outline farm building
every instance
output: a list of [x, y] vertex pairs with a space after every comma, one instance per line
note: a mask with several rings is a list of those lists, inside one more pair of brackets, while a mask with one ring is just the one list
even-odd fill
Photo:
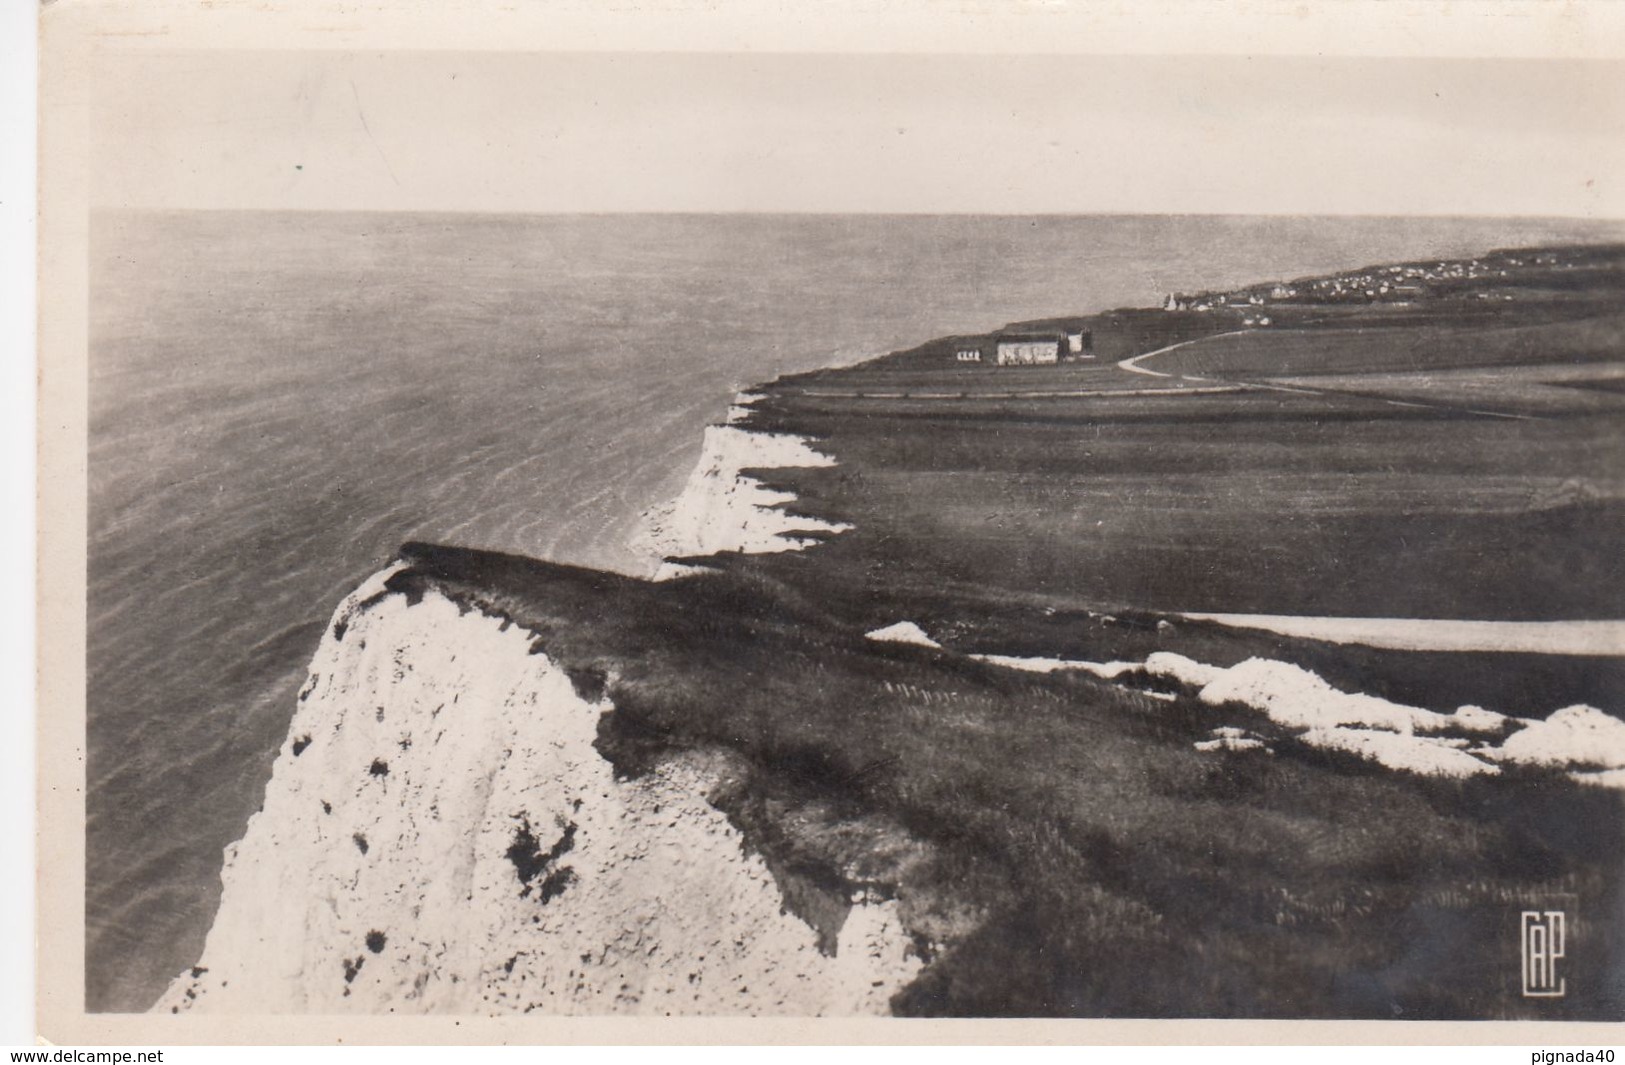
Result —
[[999, 366], [1055, 364], [1059, 361], [1063, 348], [1067, 342], [1063, 333], [1037, 333], [1005, 334], [997, 337], [994, 362]]
[[978, 347], [962, 345], [956, 349], [955, 357], [958, 362], [980, 363], [982, 359], [982, 350]]

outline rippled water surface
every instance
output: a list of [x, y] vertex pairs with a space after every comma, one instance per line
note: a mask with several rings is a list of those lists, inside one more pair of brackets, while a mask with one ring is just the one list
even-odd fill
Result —
[[1400, 258], [1473, 253], [1495, 246], [1605, 236], [1581, 223], [1476, 220], [745, 216], [534, 216], [188, 212], [97, 214], [92, 224], [89, 598], [87, 1004], [93, 1010], [142, 1010], [198, 953], [218, 899], [221, 853], [257, 806], [308, 658], [336, 601], [408, 539], [439, 540], [639, 573], [648, 565], [625, 545], [643, 509], [676, 491], [698, 453], [703, 425], [722, 416], [732, 391], [749, 383], [1026, 317], [1154, 303], [1168, 290], [1235, 284]]

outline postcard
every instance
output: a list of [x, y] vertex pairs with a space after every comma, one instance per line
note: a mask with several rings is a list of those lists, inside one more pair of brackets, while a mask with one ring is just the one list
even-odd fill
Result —
[[330, 3], [102, 5], [63, 1], [42, 10], [40, 1031], [55, 1041], [1502, 1042], [1617, 1035], [1625, 938], [1625, 36], [1610, 4], [1070, 5], [856, 5], [818, 16], [765, 5], [348, 7]]

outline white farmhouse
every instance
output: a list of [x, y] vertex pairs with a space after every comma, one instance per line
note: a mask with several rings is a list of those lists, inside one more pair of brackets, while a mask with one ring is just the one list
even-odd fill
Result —
[[998, 336], [996, 344], [996, 364], [1000, 366], [1019, 365], [1037, 365], [1054, 364], [1059, 361], [1065, 337], [1058, 333], [1015, 333]]

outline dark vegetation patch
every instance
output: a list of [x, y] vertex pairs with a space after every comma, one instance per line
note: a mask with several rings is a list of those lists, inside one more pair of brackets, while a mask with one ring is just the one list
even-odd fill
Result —
[[[528, 818], [521, 815], [511, 843], [505, 854], [514, 865], [517, 877], [522, 885], [520, 898], [530, 897], [534, 888], [542, 905], [562, 893], [575, 879], [573, 869], [557, 866], [558, 859], [573, 849], [578, 826], [574, 822], [560, 823], [561, 835], [545, 850], [535, 834]], [[542, 879], [539, 885], [533, 883], [540, 875]]]
[[[929, 858], [928, 853], [894, 822], [866, 813], [851, 801], [831, 801], [829, 791], [808, 783], [808, 773], [759, 773], [740, 758], [724, 758], [728, 770], [708, 797], [714, 806], [723, 811], [767, 867], [781, 891], [785, 908], [815, 931], [820, 952], [835, 956], [841, 929], [859, 892], [893, 898], [912, 866]], [[930, 902], [922, 892], [909, 900], [924, 926]], [[937, 938], [945, 938], [948, 930], [937, 927]], [[888, 768], [886, 762], [876, 762], [876, 770]]]
[[568, 669], [567, 675], [577, 695], [586, 702], [596, 702], [601, 699], [606, 689], [608, 678], [604, 669], [596, 665], [589, 665], [584, 667]]
[[562, 866], [549, 871], [539, 884], [538, 895], [539, 902], [544, 905], [564, 892], [568, 887], [576, 882], [577, 877], [572, 868], [568, 866]]
[[[1535, 1016], [1529, 1004], [1505, 993], [1503, 974], [1516, 971], [1516, 943], [1500, 924], [1519, 901], [1563, 890], [1618, 906], [1621, 869], [1610, 857], [1625, 826], [1618, 799], [1539, 775], [1460, 783], [1415, 778], [1287, 744], [1275, 757], [1193, 751], [1191, 743], [1219, 725], [1268, 728], [1257, 716], [1184, 698], [1170, 704], [1085, 676], [1022, 674], [931, 649], [868, 642], [855, 620], [878, 608], [871, 594], [831, 580], [815, 594], [755, 563], [663, 586], [503, 555], [412, 545], [400, 580], [522, 624], [560, 667], [596, 662], [614, 670], [598, 746], [622, 773], [636, 774], [679, 752], [728, 751], [724, 784], [712, 797], [776, 874], [790, 909], [831, 946], [853, 893], [867, 889], [895, 898], [929, 965], [893, 1005], [900, 1012], [935, 1015], [1243, 1016], [1392, 1017], [1396, 1003], [1407, 1017]], [[1607, 960], [1619, 930], [1599, 920], [1597, 953], [1573, 959], [1577, 996], [1539, 1008], [1575, 1018], [1609, 1015]], [[519, 823], [510, 855], [526, 888], [545, 884], [562, 851]], [[1146, 615], [1096, 622], [1143, 649], [1175, 634]], [[1011, 617], [1044, 619], [1043, 608], [1019, 601], [998, 606]], [[951, 585], [927, 601], [944, 619], [956, 613]], [[987, 599], [965, 598], [958, 616], [972, 618]], [[928, 624], [946, 637], [971, 636]]]
[[365, 943], [368, 950], [375, 954], [381, 953], [387, 942], [387, 937], [384, 932], [376, 930], [370, 930], [365, 937]]
[[369, 767], [369, 775], [376, 777], [387, 777], [389, 771], [389, 767], [387, 762], [381, 759], [375, 758]]
[[291, 753], [296, 757], [302, 754], [305, 749], [311, 744], [312, 738], [309, 734], [305, 734], [294, 739], [291, 746]]
[[366, 836], [360, 833], [354, 833], [352, 839], [359, 852], [363, 855], [368, 854], [369, 846]]
[[362, 613], [381, 602], [390, 594], [391, 594], [387, 588], [365, 598], [358, 603], [352, 612], [352, 615]]
[[346, 984], [352, 983], [363, 967], [366, 959], [364, 955], [359, 955], [353, 959], [341, 959], [344, 976], [344, 980]]

